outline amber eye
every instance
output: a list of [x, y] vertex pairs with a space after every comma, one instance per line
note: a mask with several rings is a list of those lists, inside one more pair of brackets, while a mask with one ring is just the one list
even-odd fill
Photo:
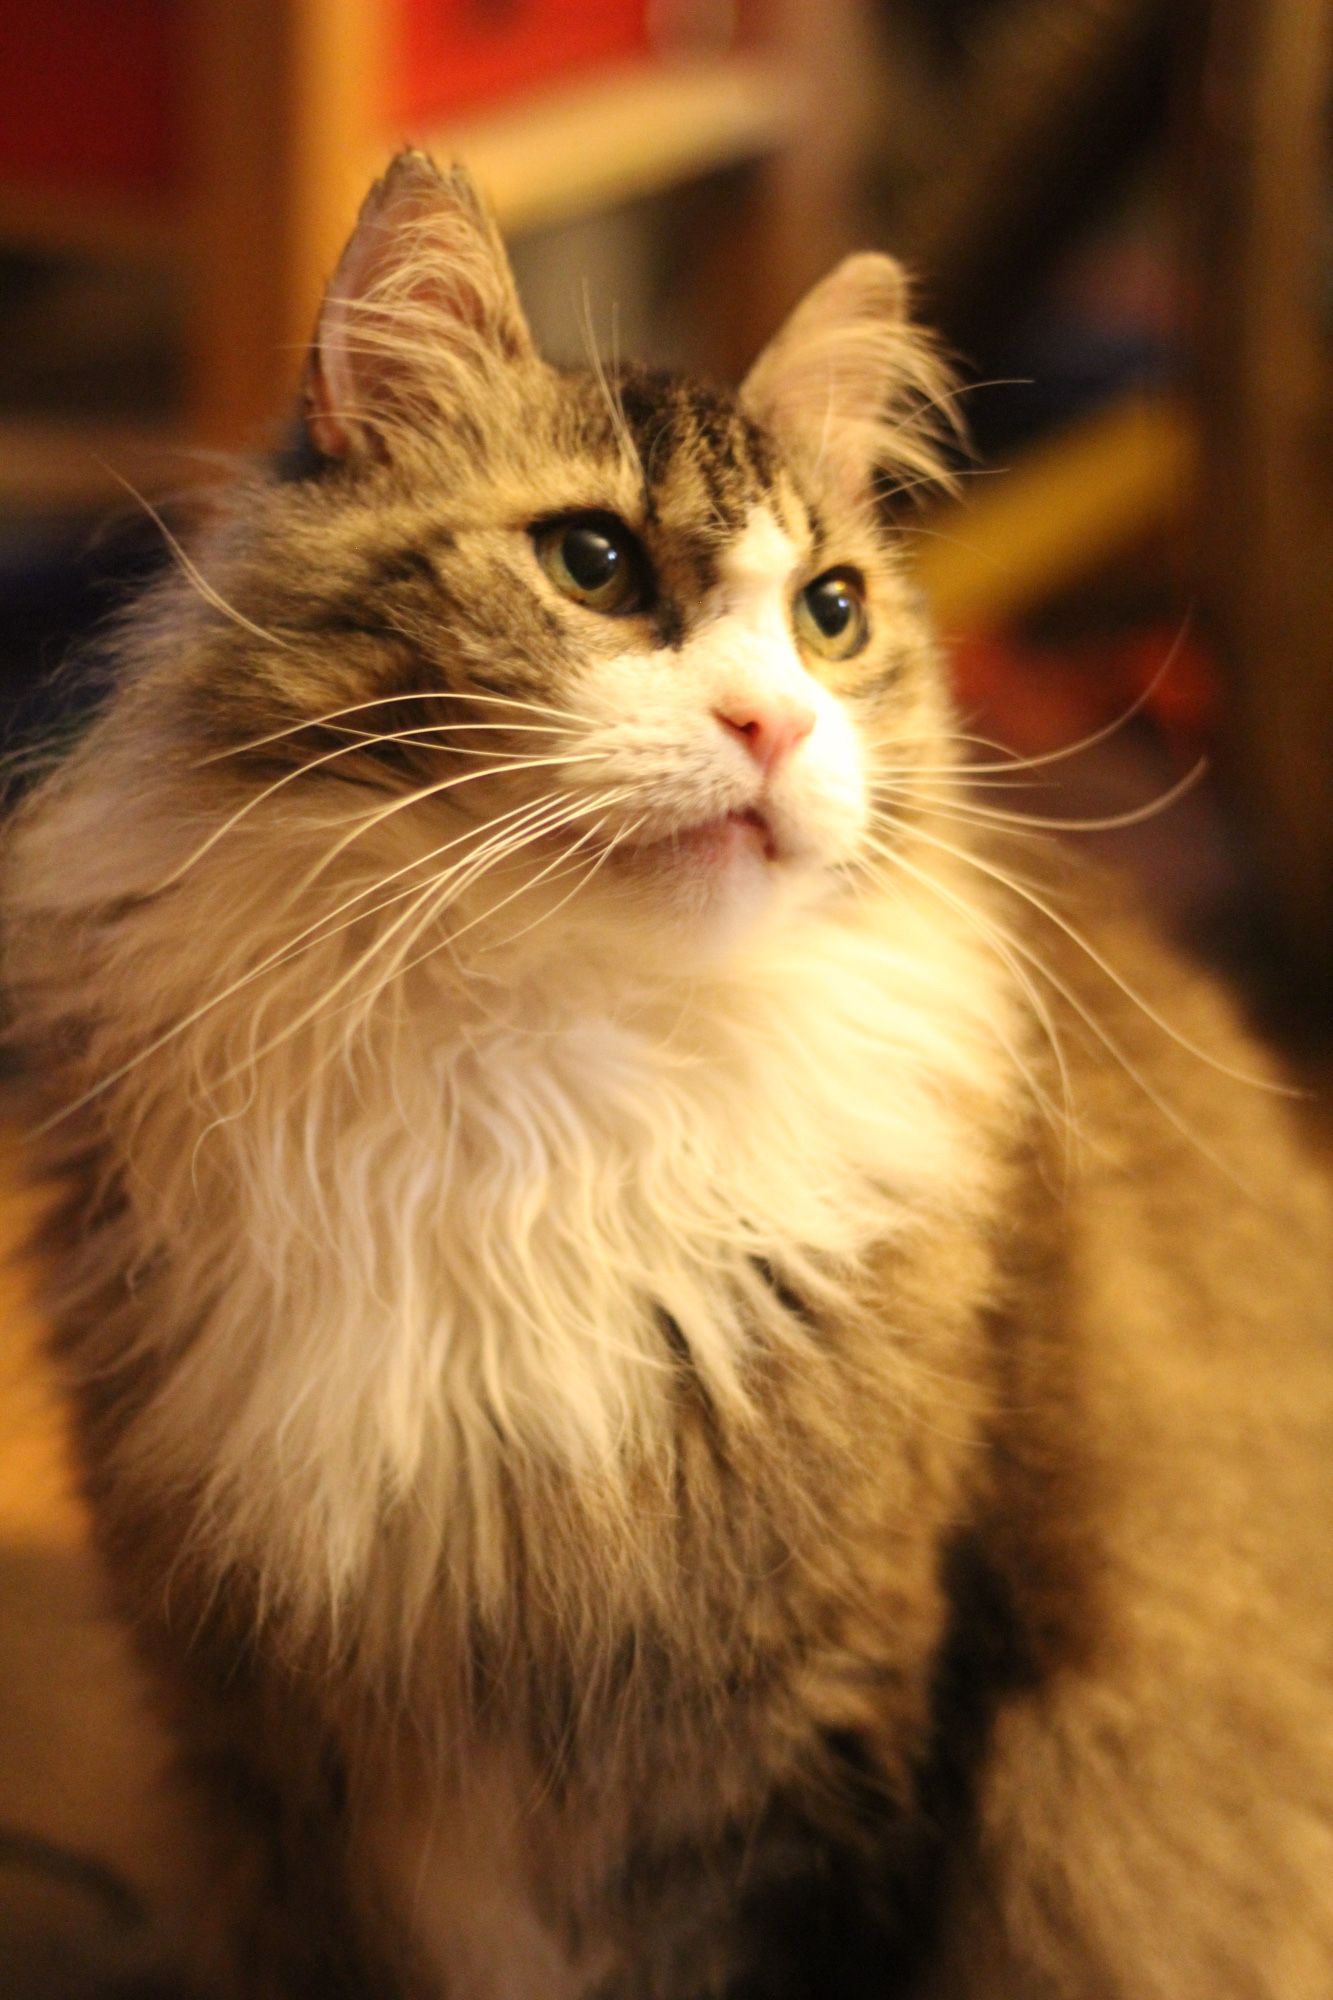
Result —
[[869, 627], [861, 578], [852, 570], [830, 570], [807, 585], [796, 597], [793, 614], [795, 629], [801, 644], [820, 656], [835, 660], [845, 659], [862, 649], [868, 637]]
[[536, 524], [531, 532], [537, 557], [549, 579], [565, 596], [586, 607], [608, 615], [627, 614], [644, 608], [651, 594], [651, 570], [641, 545], [627, 526], [610, 514], [585, 514]]

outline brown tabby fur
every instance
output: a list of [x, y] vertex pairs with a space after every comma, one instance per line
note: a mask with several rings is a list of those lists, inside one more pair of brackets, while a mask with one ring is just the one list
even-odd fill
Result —
[[[363, 1597], [321, 1623], [287, 1616], [260, 1573], [183, 1531], [181, 1489], [126, 1475], [128, 1441], [179, 1359], [136, 1335], [156, 1273], [125, 1268], [127, 1174], [90, 1104], [51, 1134], [69, 1194], [54, 1228], [56, 1348], [67, 1366], [101, 1549], [123, 1609], [156, 1673], [217, 1842], [218, 1909], [201, 1923], [201, 1956], [229, 1992], [254, 2000], [472, 2000], [824, 2000], [1326, 2000], [1333, 1988], [1333, 1360], [1328, 1187], [1301, 1155], [1281, 1101], [1218, 1075], [1126, 1000], [1067, 939], [998, 895], [989, 902], [1047, 966], [1080, 1137], [1069, 1150], [1040, 1107], [1063, 1089], [1035, 1018], [1022, 1029], [1028, 1083], [995, 1101], [955, 1089], [973, 1128], [972, 1183], [881, 1249], [846, 1316], [830, 1315], [774, 1269], [759, 1274], [807, 1339], [758, 1351], [745, 1422], [715, 1395], [668, 1315], [670, 1466], [627, 1450], [628, 1530], [584, 1476], [558, 1464], [502, 1468], [503, 1616], [441, 1572], [408, 1646], [395, 1652], [395, 1524]], [[299, 714], [431, 687], [433, 627], [501, 693], [544, 691], [560, 619], [516, 593], [516, 638], [498, 682], [476, 616], [490, 586], [461, 543], [443, 580], [439, 549], [451, 533], [390, 470], [370, 497], [261, 480], [236, 506], [249, 532], [226, 557], [227, 601], [295, 649], [234, 675], [222, 663], [256, 651], [247, 635], [173, 592], [139, 640], [150, 695], [188, 710], [193, 744], [226, 747], [287, 723], [300, 673]], [[757, 499], [802, 488], [770, 430], [729, 396], [631, 373], [618, 398], [673, 554], [651, 643], [669, 650]], [[1094, 947], [1221, 1062], [1259, 1063], [1215, 992], [1125, 920], [1073, 906]], [[38, 1001], [27, 1056], [57, 1106], [96, 1074], [96, 1021], [44, 1017]], [[561, 428], [571, 462], [613, 450], [615, 423], [591, 384], [566, 381]], [[79, 947], [27, 938], [15, 974], [18, 999], [80, 973]], [[904, 625], [909, 675], [855, 696], [909, 715], [925, 643]], [[309, 753], [310, 735], [257, 749], [240, 780], [253, 789]], [[814, 561], [844, 559], [852, 516], [831, 530], [810, 504]], [[416, 765], [417, 749], [366, 750], [367, 783]], [[109, 727], [160, 726], [131, 693]]]

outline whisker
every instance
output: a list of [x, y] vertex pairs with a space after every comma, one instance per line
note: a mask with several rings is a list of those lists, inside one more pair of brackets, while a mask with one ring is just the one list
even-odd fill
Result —
[[[503, 942], [506, 947], [511, 945], [565, 908], [575, 895], [587, 886], [608, 860], [611, 854], [645, 824], [649, 816], [645, 814], [612, 837], [595, 858], [587, 871], [565, 897], [517, 932], [507, 935]], [[590, 831], [589, 837], [594, 839], [606, 823], [608, 814], [602, 817]]]
[[372, 743], [401, 741], [411, 742], [436, 736], [452, 737], [466, 733], [486, 732], [507, 734], [582, 735], [582, 731], [574, 724], [562, 725], [547, 723], [515, 722], [492, 719], [472, 722], [441, 722], [382, 733], [343, 723], [331, 723], [325, 726], [329, 733], [338, 734]]
[[[175, 885], [249, 815], [287, 785], [365, 746], [359, 741], [334, 748], [284, 774], [252, 796], [218, 826], [158, 886], [158, 893]], [[502, 762], [433, 783], [365, 816], [370, 825], [407, 804], [416, 803], [477, 780], [513, 772], [595, 761], [600, 753], [588, 752], [546, 757], [532, 757]], [[485, 757], [491, 753], [465, 750], [458, 754]], [[390, 742], [395, 739], [390, 735], [372, 740]]]
[[314, 717], [304, 718], [264, 735], [210, 754], [199, 760], [193, 768], [199, 768], [259, 749], [309, 728], [319, 727], [375, 708], [412, 701], [462, 701], [485, 704], [556, 717], [567, 725], [570, 721], [569, 711], [515, 697], [499, 696], [479, 692], [439, 689], [403, 691], [336, 708]]
[[[1232, 1185], [1248, 1198], [1252, 1192], [1227, 1162], [1202, 1140], [1174, 1107], [1131, 1060], [1118, 1042], [1069, 986], [1031, 947], [1014, 936], [1013, 947], [1041, 978], [1045, 980], [1086, 1027], [1160, 1115], [1188, 1144]], [[885, 849], [886, 859], [897, 862], [902, 859]]]
[[324, 855], [297, 887], [306, 889], [348, 846], [399, 812], [477, 778], [499, 776], [514, 770], [542, 769], [598, 760], [598, 752], [579, 755], [526, 759], [510, 764], [491, 765], [481, 772], [472, 772], [451, 780], [435, 781], [408, 794], [396, 797], [366, 813], [352, 817], [346, 832]]
[[225, 600], [203, 574], [165, 521], [158, 509], [113, 466], [99, 458], [98, 463], [129, 495], [150, 519], [161, 535], [175, 563], [201, 599], [239, 628], [265, 643], [287, 650], [291, 641], [260, 626]]
[[308, 926], [255, 969], [255, 974], [272, 968], [299, 954], [292, 948], [308, 937], [315, 946], [375, 914], [424, 890], [433, 892], [452, 879], [456, 870], [470, 865], [485, 848], [476, 849], [448, 869], [436, 872], [427, 882], [414, 882], [377, 902], [371, 903], [342, 922], [334, 921], [365, 898], [376, 894], [394, 881], [425, 866], [444, 853], [484, 833], [488, 839], [495, 837], [492, 830], [505, 825], [505, 837], [529, 829], [529, 821], [538, 819], [548, 810], [569, 803], [564, 793], [549, 793], [484, 823], [482, 827], [470, 827], [461, 834], [379, 878]]
[[902, 821], [895, 821], [897, 827], [969, 866], [1017, 895], [1057, 928], [1154, 1026], [1181, 1049], [1216, 1072], [1242, 1085], [1280, 1096], [1297, 1097], [1300, 1093], [1289, 1087], [1235, 1068], [1214, 1056], [1168, 1022], [1144, 996], [1117, 972], [1104, 955], [1053, 907], [1028, 886], [963, 848]]
[[568, 865], [577, 849], [595, 836], [595, 829], [589, 827], [565, 853], [557, 857], [535, 876], [523, 883], [486, 910], [475, 916], [445, 939], [405, 965], [393, 976], [400, 977], [442, 949], [453, 947], [460, 938], [483, 923], [487, 922], [521, 895], [527, 893], [556, 870]]
[[[100, 1079], [93, 1086], [32, 1129], [34, 1137], [40, 1137], [103, 1094], [139, 1066], [255, 980], [323, 941], [317, 934], [330, 917], [338, 915], [350, 905], [344, 904], [320, 919], [233, 980]], [[436, 890], [441, 879], [437, 876], [424, 885], [413, 885], [427, 891]], [[373, 894], [393, 877], [383, 879], [358, 895]], [[542, 804], [565, 804], [561, 794], [550, 794]], [[536, 813], [537, 807], [530, 804], [513, 810], [517, 813]], [[472, 838], [481, 829], [470, 829], [458, 839]], [[512, 813], [500, 817], [511, 820]], [[337, 925], [338, 931], [349, 926]]]
[[[216, 1091], [245, 1074], [253, 1075], [259, 1062], [316, 1020], [357, 1005], [355, 998], [339, 1010], [329, 1005], [331, 997], [367, 971], [381, 953], [387, 950], [394, 933], [407, 927], [409, 939], [420, 933], [417, 921], [422, 911], [421, 928], [443, 900], [440, 880], [414, 885], [404, 894], [411, 899], [408, 908], [361, 952], [334, 985], [293, 1020], [286, 1021], [280, 1031], [263, 1043], [256, 1040], [261, 1018], [258, 1012], [251, 1019], [250, 1050], [209, 1082], [208, 1090]], [[522, 835], [512, 832], [488, 844], [493, 851], [486, 859], [500, 859], [505, 851], [517, 851], [524, 843]], [[313, 1077], [336, 1053], [330, 1050], [313, 1062], [308, 1074]], [[294, 958], [324, 941], [316, 939], [288, 955]], [[545, 829], [535, 827], [521, 831], [535, 834]], [[401, 896], [387, 899], [388, 903], [405, 899]], [[451, 869], [446, 875], [453, 877], [457, 869]]]
[[[611, 804], [626, 791], [620, 788], [589, 800], [565, 801], [539, 828], [525, 827], [519, 835], [509, 835], [457, 864], [458, 879], [449, 871], [448, 895], [437, 882], [426, 883], [411, 903], [323, 994], [271, 1039], [252, 1051], [244, 1063], [234, 1065], [213, 1081], [213, 1088], [220, 1088], [256, 1064], [313, 1021], [358, 1006], [373, 1005], [391, 979], [402, 977], [416, 961], [392, 967], [371, 994], [334, 1008], [330, 1003], [389, 949], [392, 940], [413, 923], [417, 927], [404, 942], [409, 949], [412, 938], [433, 921], [444, 902], [467, 887], [470, 881], [536, 838], [537, 833], [548, 834], [579, 815]], [[421, 957], [451, 944], [481, 919], [473, 919]], [[540, 880], [563, 856], [533, 879]]]
[[[335, 908], [328, 916], [337, 916], [367, 895], [376, 893], [390, 883], [427, 865], [441, 855], [508, 822], [512, 822], [542, 806], [555, 803], [566, 795], [558, 792], [544, 794], [537, 802], [525, 802], [478, 825], [469, 825], [462, 832], [419, 856], [415, 856]], [[309, 889], [344, 850], [371, 829], [361, 822], [351, 833], [344, 834], [294, 888], [289, 899], [294, 901]], [[400, 807], [416, 801], [412, 799], [398, 801]]]
[[[568, 866], [568, 853], [559, 855], [531, 881], [520, 885], [510, 896], [414, 958], [406, 956], [422, 933], [438, 920], [441, 908], [451, 897], [426, 895], [406, 913], [407, 926], [392, 953], [374, 949], [365, 954], [355, 970], [364, 971], [377, 959], [381, 961], [379, 980], [362, 995], [354, 995], [336, 1008], [323, 1005], [320, 1011], [324, 1019], [350, 1011], [360, 1022], [349, 1029], [349, 1035], [356, 1034], [392, 984], [403, 978], [416, 966], [441, 951], [451, 949], [457, 938], [543, 878]], [[531, 841], [525, 838], [509, 842], [463, 875], [452, 887], [456, 897], [490, 868], [511, 859]], [[553, 816], [534, 832], [547, 837], [578, 816], [573, 812]], [[627, 787], [582, 804], [584, 811], [630, 796]], [[289, 1029], [252, 1054], [256, 1061], [288, 1038]], [[332, 1059], [332, 1050], [322, 1060], [320, 1066]]]
[[[1093, 732], [1062, 748], [1028, 757], [1006, 751], [1006, 760], [998, 764], [976, 764], [968, 767], [979, 774], [1043, 768], [1067, 760], [1100, 744], [1119, 731], [1144, 710], [1174, 666], [1188, 635], [1191, 617], [1187, 614], [1161, 663], [1149, 680], [1129, 704], [1116, 716]], [[955, 740], [979, 742], [991, 748], [1006, 748], [983, 738], [971, 738], [955, 733]]]
[[941, 763], [912, 763], [880, 764], [879, 769], [887, 779], [904, 779], [929, 778], [956, 780], [960, 790], [996, 790], [1008, 792], [1053, 788], [1058, 780], [1025, 780], [1017, 774], [1020, 767], [1007, 768], [993, 776], [977, 775], [977, 767], [964, 759]]
[[1059, 818], [1004, 810], [976, 804], [966, 799], [937, 794], [905, 786], [894, 787], [903, 799], [923, 803], [939, 816], [970, 823], [1006, 825], [1019, 830], [1029, 829], [1064, 832], [1105, 832], [1123, 830], [1149, 821], [1164, 812], [1196, 787], [1209, 768], [1208, 759], [1202, 756], [1185, 774], [1164, 792], [1140, 806], [1115, 815], [1096, 818]]
[[[542, 834], [560, 825], [579, 810], [579, 802], [555, 792], [486, 824], [482, 829], [469, 829], [462, 839], [474, 838], [480, 830], [486, 837], [446, 869], [437, 871], [425, 882], [413, 883], [312, 939], [314, 945], [397, 903], [415, 898], [414, 906], [373, 942], [364, 955], [344, 976], [344, 981], [381, 949], [405, 920], [410, 922], [415, 912], [431, 901], [437, 909], [500, 858], [516, 852]], [[372, 894], [406, 871], [401, 869], [371, 885]], [[408, 866], [414, 868], [423, 865], [428, 857], [420, 857]], [[282, 962], [298, 953], [283, 952]], [[445, 848], [459, 843], [451, 840]]]
[[582, 284], [579, 314], [585, 350], [598, 391], [607, 408], [612, 432], [628, 465], [632, 467], [639, 465], [639, 455], [620, 399], [607, 376], [598, 345], [594, 328], [588, 284], [585, 276]]
[[[402, 949], [410, 950], [415, 939], [449, 900], [455, 900], [493, 867], [511, 859], [533, 840], [524, 837], [493, 855], [483, 855], [474, 862], [474, 857], [465, 857], [462, 876], [451, 884], [449, 898], [438, 897], [416, 932], [404, 940]], [[530, 831], [547, 838], [567, 824], [576, 823], [587, 811], [617, 804], [629, 795], [627, 787], [616, 787], [589, 800], [564, 801], [561, 810], [554, 813], [534, 830], [523, 828], [525, 837]], [[460, 932], [451, 932], [441, 945], [451, 945]]]
[[[937, 476], [924, 473], [909, 479], [896, 481], [885, 489], [884, 498], [885, 503], [905, 497], [920, 488], [938, 489], [940, 483]], [[949, 475], [951, 487], [965, 479], [979, 479], [1003, 476], [1009, 468], [1001, 465], [971, 466], [950, 466]], [[913, 522], [894, 523], [895, 532], [906, 533], [924, 532]]]
[[1000, 1042], [1052, 1123], [1065, 1137], [1065, 1169], [1069, 1170], [1069, 1140], [1076, 1129], [1072, 1085], [1066, 1056], [1053, 1014], [1032, 977], [1019, 960], [1020, 943], [1010, 930], [989, 914], [984, 915], [964, 898], [952, 893], [926, 871], [918, 868], [897, 850], [874, 843], [885, 862], [902, 871], [946, 903], [986, 941], [1007, 966], [1027, 996], [1050, 1049], [1060, 1081], [1060, 1104], [1056, 1103], [1030, 1065], [1005, 1036]]
[[[450, 897], [437, 897], [424, 909], [420, 919], [401, 940], [377, 987], [359, 1003], [363, 1012], [368, 1012], [390, 981], [404, 975], [417, 960], [403, 961], [420, 934], [435, 921], [445, 902], [461, 895], [490, 867], [510, 859], [529, 841], [514, 842], [509, 848], [486, 859], [483, 865], [468, 868], [459, 880], [452, 884]], [[615, 787], [597, 797], [579, 802], [572, 810], [552, 817], [535, 831], [549, 837], [563, 825], [574, 822], [584, 813], [616, 805], [630, 795], [630, 787]], [[439, 950], [451, 948], [457, 938], [474, 925], [470, 922], [459, 931], [450, 933], [420, 957], [429, 957]], [[558, 855], [537, 879], [541, 879], [568, 857]]]

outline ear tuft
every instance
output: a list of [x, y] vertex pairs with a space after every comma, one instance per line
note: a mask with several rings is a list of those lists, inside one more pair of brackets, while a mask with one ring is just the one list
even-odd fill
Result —
[[929, 336], [909, 319], [910, 287], [902, 267], [887, 255], [863, 253], [848, 257], [806, 295], [755, 362], [740, 392], [747, 408], [782, 438], [796, 455], [854, 499], [868, 502], [881, 475], [898, 491], [954, 486], [948, 446], [962, 435], [953, 400], [953, 376]]
[[312, 442], [328, 457], [341, 458], [368, 450], [389, 452], [395, 432], [438, 422], [536, 356], [498, 230], [467, 172], [459, 165], [443, 171], [426, 154], [413, 150], [399, 154], [367, 197], [324, 299], [307, 370], [304, 407]]

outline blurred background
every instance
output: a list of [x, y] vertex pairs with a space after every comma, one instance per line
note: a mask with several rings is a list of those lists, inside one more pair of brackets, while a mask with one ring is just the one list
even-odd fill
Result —
[[[0, 733], [15, 749], [88, 708], [78, 644], [164, 556], [161, 535], [129, 488], [185, 532], [236, 455], [282, 441], [318, 300], [367, 184], [406, 139], [469, 162], [497, 206], [535, 327], [554, 359], [585, 360], [592, 349], [736, 377], [802, 290], [850, 246], [892, 248], [916, 271], [920, 307], [961, 362], [974, 449], [959, 502], [908, 508], [902, 533], [947, 638], [966, 726], [1037, 761], [1011, 799], [1039, 814], [1126, 822], [1077, 839], [1127, 862], [1165, 920], [1234, 974], [1270, 1029], [1326, 1081], [1333, 964], [1333, 383], [1333, 209], [1329, 174], [1333, 0], [176, 0], [0, 0]], [[188, 1835], [144, 1779], [159, 1754], [114, 1635], [101, 1626], [20, 1269], [2, 1265], [0, 1283], [0, 1951], [7, 1993], [156, 1992], [143, 1909], [188, 1911]], [[0, 1236], [18, 1241], [32, 1205], [0, 1192]], [[1204, 758], [1207, 773], [1165, 811], [1148, 810]]]
[[0, 0], [0, 701], [11, 742], [49, 719], [60, 660], [162, 548], [121, 481], [185, 519], [233, 453], [274, 444], [286, 421], [318, 297], [367, 182], [405, 139], [469, 161], [497, 205], [536, 327], [555, 358], [583, 359], [591, 347], [734, 376], [803, 288], [852, 244], [890, 246], [916, 271], [921, 305], [961, 361], [976, 454], [962, 506], [915, 515], [906, 531], [953, 648], [961, 700], [980, 732], [1044, 755], [1137, 710], [1093, 755], [1043, 766], [1043, 780], [1109, 809], [1142, 806], [1205, 751], [1212, 774], [1191, 799], [1124, 840], [1170, 918], [1207, 946], [1238, 956], [1291, 1013], [1324, 1017], [1333, 965], [1333, 630], [1323, 608], [1333, 570], [1329, 349], [1333, 304], [1329, 129], [1333, 0], [285, 0]]

